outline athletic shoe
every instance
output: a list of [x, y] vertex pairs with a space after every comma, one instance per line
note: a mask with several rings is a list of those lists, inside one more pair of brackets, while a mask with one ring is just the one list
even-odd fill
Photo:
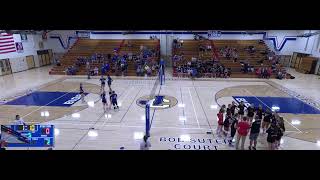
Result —
[[249, 150], [252, 150], [251, 147], [252, 146], [249, 146]]
[[253, 150], [257, 150], [255, 149], [257, 148], [253, 147], [252, 146]]

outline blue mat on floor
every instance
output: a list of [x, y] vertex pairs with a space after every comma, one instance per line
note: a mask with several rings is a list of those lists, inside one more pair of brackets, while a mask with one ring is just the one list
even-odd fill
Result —
[[[47, 92], [37, 91], [27, 95], [23, 96], [11, 101], [6, 103], [5, 105], [16, 105], [37, 106], [52, 106], [65, 107], [69, 107], [81, 99], [80, 94], [77, 92]], [[85, 93], [86, 96], [89, 93]]]
[[320, 111], [314, 107], [296, 98], [290, 97], [265, 97], [245, 96], [233, 96], [233, 97], [238, 103], [243, 100], [247, 107], [248, 105], [253, 103], [256, 107], [260, 104], [262, 105], [263, 109], [275, 109], [276, 111], [277, 112], [282, 113], [303, 114], [320, 114]]

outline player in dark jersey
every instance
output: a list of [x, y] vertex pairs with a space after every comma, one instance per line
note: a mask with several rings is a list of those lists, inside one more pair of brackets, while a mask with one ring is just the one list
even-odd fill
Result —
[[256, 115], [260, 118], [258, 119], [263, 119], [263, 117], [265, 114], [264, 109], [263, 111], [262, 107], [260, 103], [259, 106], [256, 111]]
[[269, 109], [267, 109], [266, 112], [266, 114], [263, 119], [262, 124], [263, 133], [266, 133], [267, 128], [268, 129], [271, 122], [271, 120], [273, 116]]
[[251, 104], [247, 109], [247, 116], [249, 120], [250, 124], [252, 122], [254, 115], [255, 109], [254, 108], [254, 104]]
[[81, 95], [81, 100], [83, 104], [85, 102], [84, 99], [85, 96], [82, 83], [80, 83], [80, 90], [79, 94]]
[[245, 106], [243, 102], [242, 100], [238, 106], [239, 111], [238, 109], [239, 118], [240, 118], [241, 120], [244, 115]]
[[234, 101], [232, 101], [232, 104], [230, 110], [233, 117], [235, 114], [236, 105]]
[[108, 104], [106, 98], [106, 93], [104, 90], [101, 95], [102, 105], [103, 103], [103, 108], [104, 112], [106, 112], [108, 108]]
[[107, 81], [108, 85], [110, 91], [112, 91], [111, 86], [113, 80], [112, 79], [108, 73], [107, 77]]
[[106, 80], [103, 76], [103, 74], [100, 79], [101, 83], [101, 87], [100, 92], [102, 93], [104, 90], [105, 86], [105, 82]]
[[232, 143], [237, 130], [237, 127], [239, 116], [240, 115], [236, 114], [232, 117], [231, 121], [232, 119], [231, 128], [231, 132], [230, 136], [229, 145], [232, 146]]
[[119, 109], [119, 107], [117, 103], [117, 93], [116, 95], [115, 91], [112, 91], [110, 98], [110, 100], [114, 108], [115, 109]]

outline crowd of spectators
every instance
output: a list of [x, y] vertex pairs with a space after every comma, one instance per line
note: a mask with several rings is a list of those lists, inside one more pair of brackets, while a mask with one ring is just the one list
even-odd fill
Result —
[[225, 46], [225, 47], [220, 49], [220, 54], [223, 58], [224, 57], [228, 59], [232, 59], [235, 62], [237, 62], [238, 58], [238, 50], [236, 48], [228, 47], [230, 46]]
[[[142, 76], [146, 75], [151, 76], [155, 72], [158, 67], [158, 63], [155, 60], [157, 56], [156, 48], [149, 48], [145, 46], [140, 46], [140, 51], [137, 53], [130, 52], [121, 54], [118, 53], [118, 49], [114, 49], [113, 54], [105, 54], [95, 53], [91, 56], [86, 57], [78, 56], [73, 66], [69, 66], [66, 70], [67, 75], [75, 75], [79, 70], [81, 66], [85, 66], [87, 74], [91, 76], [96, 76], [100, 74], [104, 75], [110, 72], [114, 73], [116, 76], [121, 75], [125, 76], [127, 74], [129, 65], [128, 62], [133, 62], [136, 72], [137, 76]], [[129, 44], [125, 44], [126, 47], [133, 47], [133, 44], [127, 43]]]
[[210, 60], [205, 61], [197, 60], [196, 58], [192, 58], [192, 60], [185, 63], [186, 64], [181, 64], [177, 66], [176, 67], [175, 71], [178, 73], [187, 73], [190, 78], [198, 78], [203, 77], [208, 73], [212, 74], [215, 77], [227, 78], [230, 77], [231, 71], [231, 70], [220, 63], [216, 61], [214, 62]]

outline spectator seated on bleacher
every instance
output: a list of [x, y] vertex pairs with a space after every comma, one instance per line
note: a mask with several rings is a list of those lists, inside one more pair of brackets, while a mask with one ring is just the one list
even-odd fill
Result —
[[145, 70], [147, 74], [147, 76], [151, 76], [152, 74], [152, 70], [147, 64], [145, 67]]
[[199, 51], [201, 52], [205, 52], [206, 51], [206, 47], [202, 45], [199, 46]]
[[257, 61], [257, 64], [263, 65], [264, 59], [263, 57], [261, 60]]
[[56, 60], [56, 65], [59, 66], [61, 66], [61, 63], [59, 59]]
[[90, 72], [90, 76], [94, 76], [94, 69], [90, 69], [89, 74]]
[[237, 62], [238, 58], [238, 53], [236, 48], [233, 48], [232, 52], [232, 56], [233, 62]]
[[255, 72], [254, 68], [255, 67], [250, 65], [248, 60], [244, 60], [246, 61], [240, 61], [242, 68], [241, 67], [241, 72], [247, 73], [250, 72]]
[[254, 46], [248, 46], [248, 48], [246, 50], [251, 54], [255, 53], [256, 50]]
[[144, 76], [144, 72], [145, 72], [143, 67], [142, 66], [141, 64], [138, 68], [137, 72], [139, 72], [139, 75], [137, 76]]
[[209, 53], [212, 49], [212, 47], [209, 43], [206, 47], [206, 51], [209, 51]]
[[224, 68], [224, 78], [226, 78], [230, 77], [229, 69], [228, 68]]
[[261, 71], [262, 73], [262, 68], [260, 67], [256, 69], [255, 74], [260, 78], [262, 78], [262, 74]]
[[74, 66], [69, 66], [66, 70], [67, 75], [75, 75], [77, 70]]
[[94, 70], [94, 76], [98, 76], [99, 71], [98, 67], [95, 67]]
[[272, 74], [272, 70], [269, 66], [269, 68], [267, 68], [267, 78], [270, 78]]
[[276, 78], [280, 80], [282, 80], [283, 79], [285, 75], [284, 74], [280, 69], [277, 74], [277, 77]]
[[268, 72], [266, 68], [262, 68], [261, 71], [261, 78], [267, 78], [268, 76]]

